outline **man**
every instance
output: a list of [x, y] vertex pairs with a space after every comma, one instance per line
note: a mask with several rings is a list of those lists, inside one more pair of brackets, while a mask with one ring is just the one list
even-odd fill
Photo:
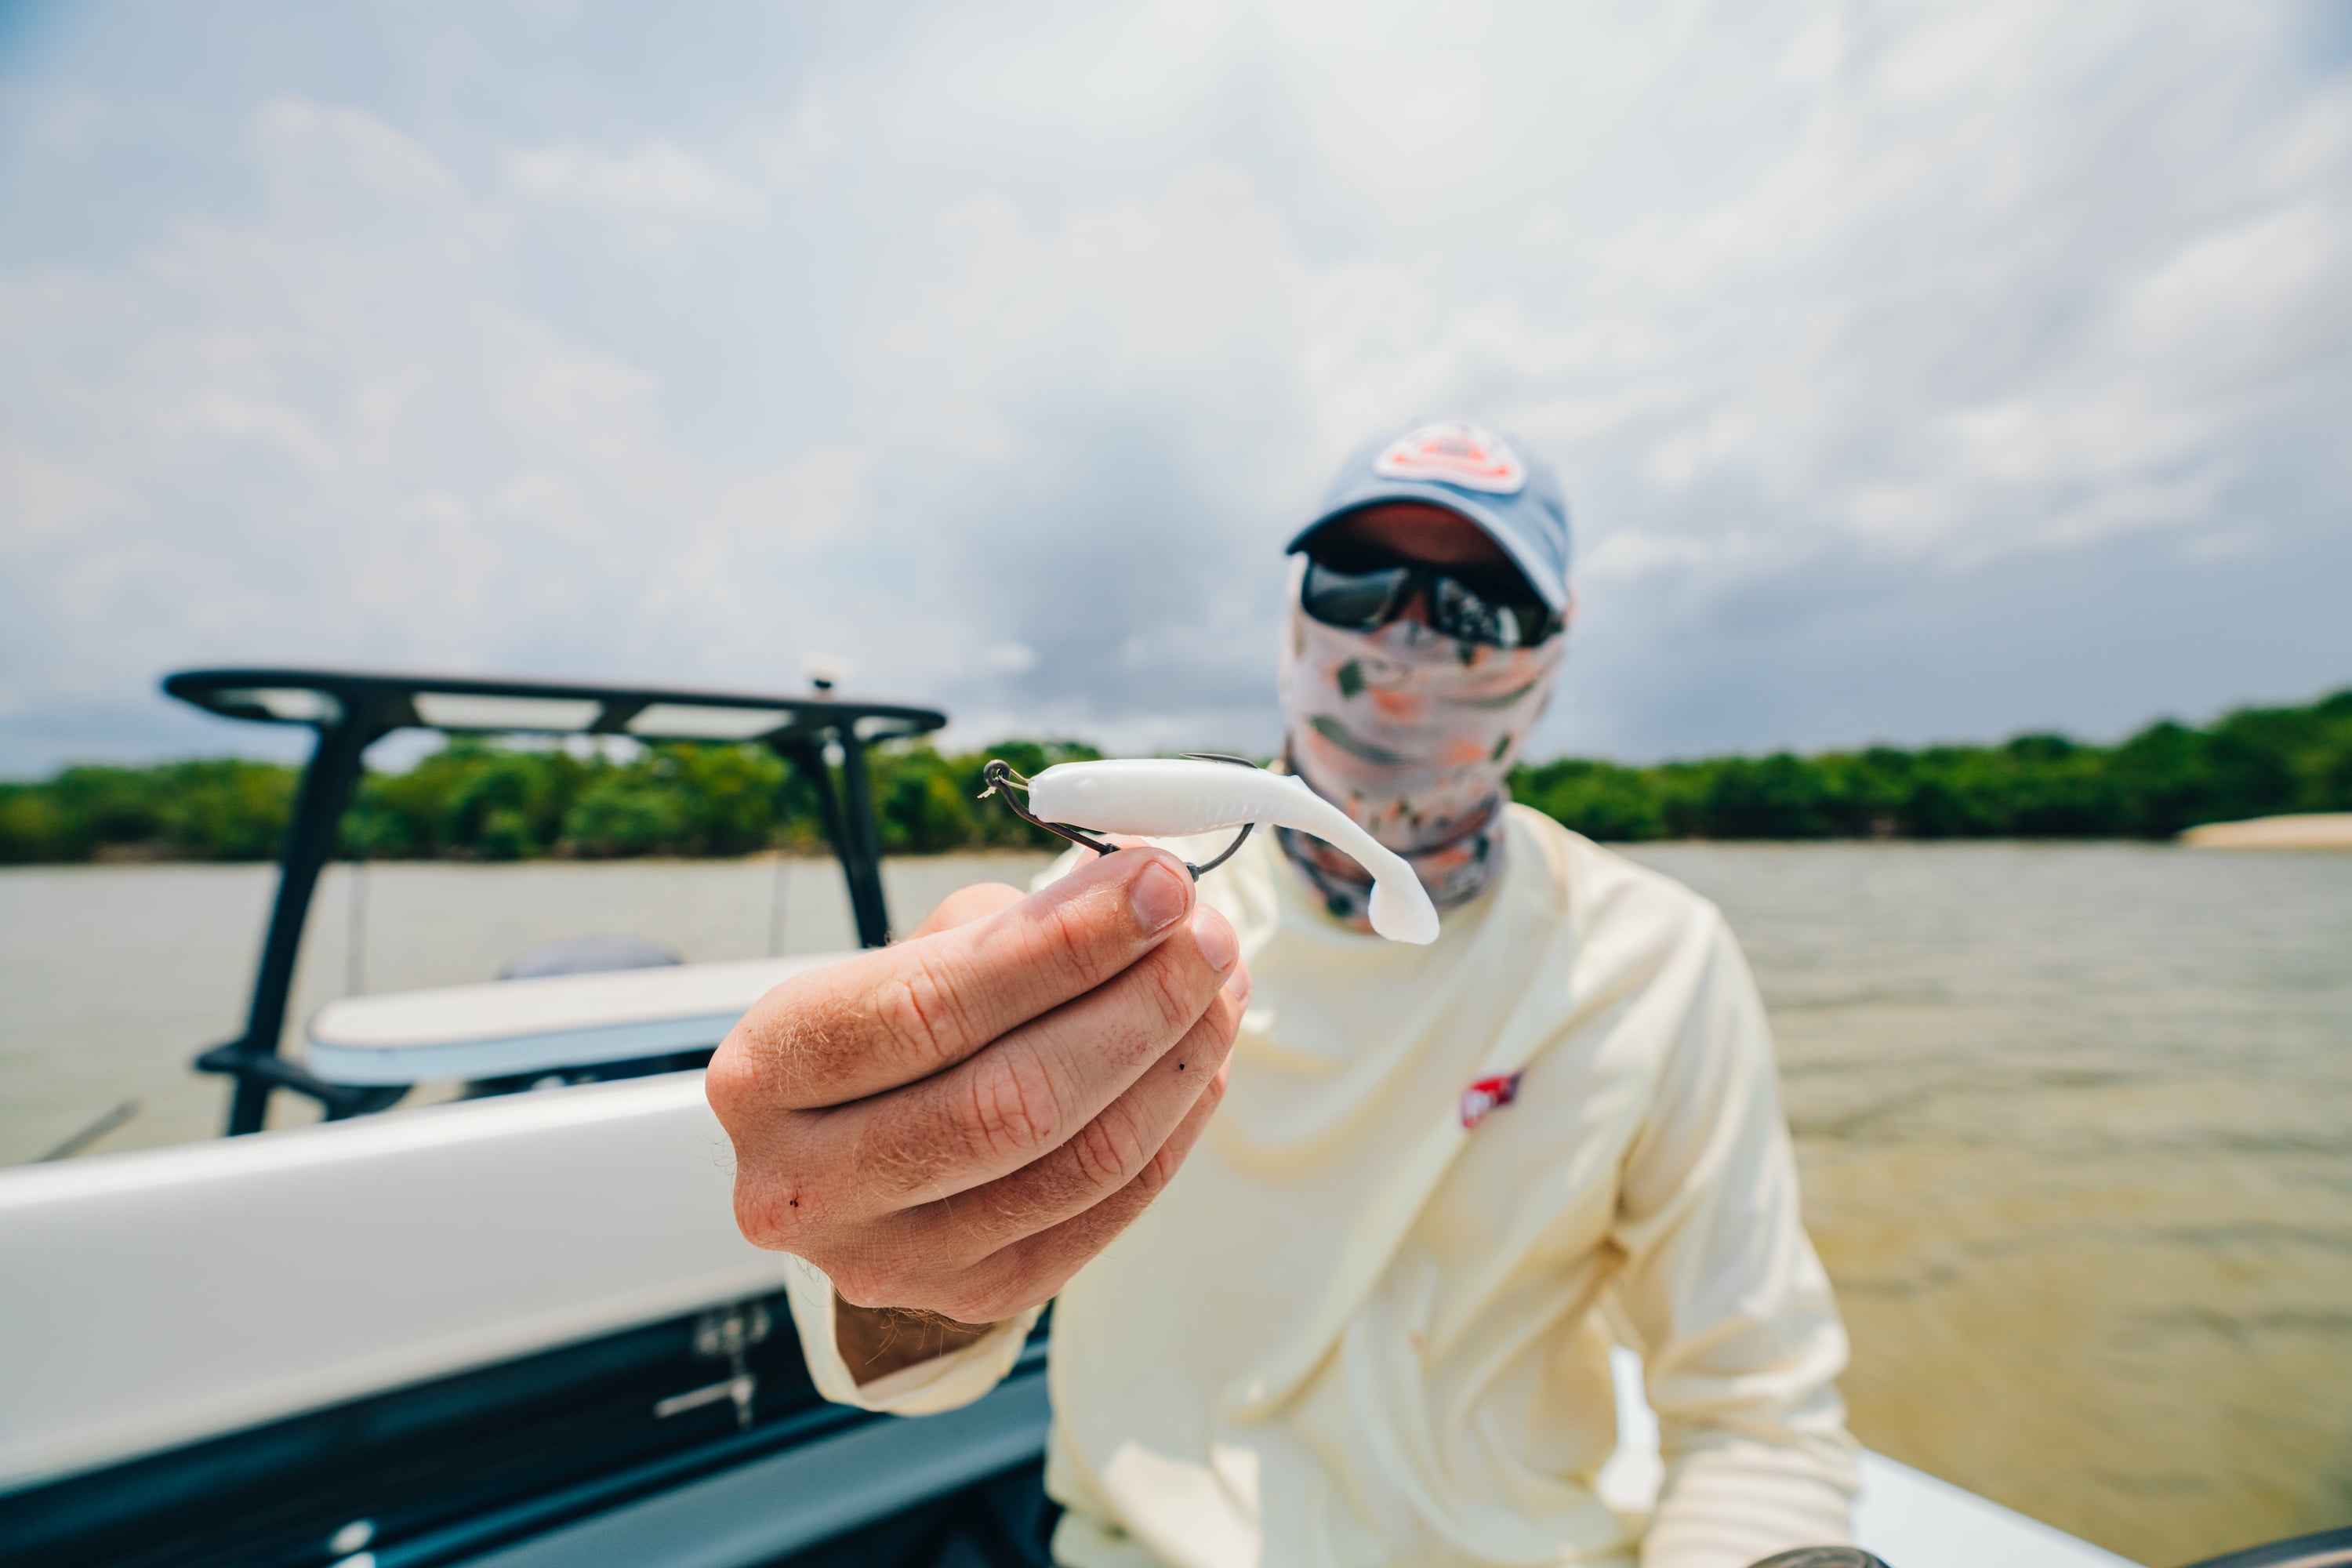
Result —
[[[1053, 1551], [1074, 1568], [1554, 1563], [1736, 1568], [1782, 1549], [1845, 1540], [1854, 1465], [1834, 1389], [1846, 1345], [1825, 1277], [1804, 1234], [1763, 1010], [1734, 941], [1710, 904], [1506, 799], [1504, 778], [1551, 692], [1570, 608], [1568, 518], [1549, 472], [1488, 431], [1456, 424], [1416, 427], [1359, 454], [1298, 539], [1281, 665], [1289, 767], [1414, 866], [1444, 917], [1433, 946], [1384, 942], [1362, 921], [1368, 880], [1352, 860], [1305, 835], [1260, 836], [1197, 888], [1158, 849], [1087, 858], [1026, 899], [1001, 886], [959, 894], [909, 942], [780, 986], [743, 1022], [712, 1064], [711, 1098], [739, 1146], [738, 1215], [751, 1239], [795, 1254], [793, 1304], [817, 1385], [833, 1400], [917, 1415], [970, 1402], [1004, 1374], [1044, 1302], [1055, 1298], [1048, 1489], [1066, 1508]], [[1641, 1350], [1668, 1467], [1654, 1520], [1621, 1519], [1591, 1489], [1615, 1440], [1608, 1345], [1619, 1337]]]

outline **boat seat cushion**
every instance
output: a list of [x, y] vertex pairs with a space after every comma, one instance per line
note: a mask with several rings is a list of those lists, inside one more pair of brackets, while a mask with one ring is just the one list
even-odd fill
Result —
[[340, 999], [320, 1008], [309, 1026], [307, 1067], [329, 1083], [373, 1086], [475, 1080], [590, 1066], [713, 1047], [762, 994], [789, 977], [849, 955], [829, 953], [549, 976]]

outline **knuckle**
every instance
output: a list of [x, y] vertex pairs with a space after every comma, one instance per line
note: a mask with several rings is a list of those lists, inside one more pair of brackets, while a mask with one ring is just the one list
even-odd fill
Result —
[[824, 1268], [840, 1298], [852, 1306], [863, 1309], [878, 1309], [891, 1304], [886, 1298], [889, 1294], [877, 1272], [858, 1262], [845, 1259]]
[[1138, 845], [1115, 857], [1119, 866], [1087, 878], [1084, 872], [1057, 885], [1034, 905], [1037, 918], [1026, 923], [1027, 941], [1036, 945], [1034, 956], [1058, 968], [1089, 991], [1126, 969], [1151, 941], [1138, 934], [1129, 902], [1130, 890], [1145, 865], [1155, 858], [1171, 867], [1181, 865], [1167, 851]]
[[1122, 1184], [1149, 1155], [1136, 1136], [1133, 1126], [1126, 1118], [1107, 1113], [1080, 1129], [1066, 1146], [1080, 1175], [1089, 1185], [1111, 1189]]
[[875, 1245], [870, 1244], [845, 1254], [836, 1265], [824, 1266], [837, 1292], [852, 1305], [871, 1309], [901, 1308], [918, 1304], [924, 1292], [922, 1275], [900, 1249]]
[[736, 1171], [732, 1192], [733, 1211], [740, 1231], [757, 1247], [807, 1256], [812, 1238], [834, 1229], [842, 1192], [840, 1171], [828, 1171], [823, 1159], [813, 1159], [803, 1113], [789, 1113], [779, 1129], [781, 1137], [756, 1155], [743, 1158]]
[[1199, 980], [1179, 955], [1162, 950], [1146, 968], [1146, 996], [1164, 1029], [1183, 1030], [1203, 1013], [1206, 1005], [1199, 994]]
[[1244, 1005], [1221, 988], [1213, 1005], [1205, 1016], [1211, 1026], [1213, 1035], [1221, 1050], [1230, 1048], [1237, 1037], [1245, 1011]]
[[1015, 1249], [1008, 1249], [996, 1255], [986, 1263], [966, 1272], [959, 1280], [953, 1306], [944, 1309], [950, 1317], [968, 1324], [997, 1323], [1018, 1314], [1041, 1297], [1032, 1296], [1035, 1282]]
[[[1143, 1165], [1131, 1185], [1134, 1191], [1147, 1202], [1157, 1195], [1174, 1177], [1190, 1153], [1194, 1139], [1180, 1132], [1162, 1144]], [[1203, 1113], [1213, 1111], [1223, 1094], [1223, 1084], [1213, 1080], [1202, 1095], [1200, 1104]]]
[[1051, 1181], [1024, 1180], [995, 1184], [978, 1216], [983, 1221], [978, 1249], [983, 1251], [1002, 1237], [1025, 1237], [1050, 1226], [1059, 1215], [1064, 1199], [1057, 1184]]
[[951, 1143], [923, 1135], [901, 1118], [877, 1117], [866, 1120], [856, 1133], [851, 1154], [852, 1168], [868, 1191], [904, 1194], [920, 1193], [947, 1179], [958, 1164], [960, 1152]]
[[1203, 1116], [1212, 1113], [1220, 1106], [1227, 1092], [1229, 1080], [1226, 1073], [1220, 1071], [1211, 1077], [1195, 1104]]
[[773, 1107], [827, 1103], [835, 1079], [859, 1057], [866, 1023], [841, 991], [835, 976], [806, 975], [784, 982], [763, 995], [728, 1035], [711, 1065], [716, 1085], [710, 1089], [714, 1108], [721, 1117], [755, 1118]]
[[1181, 1043], [1182, 1059], [1213, 1073], [1229, 1059], [1238, 1031], [1238, 1020], [1226, 1015], [1232, 1011], [1229, 1006], [1223, 1012], [1214, 1006], [1189, 1031]]
[[978, 1288], [968, 1282], [961, 1282], [944, 1295], [936, 1310], [953, 1321], [967, 1324], [982, 1324], [995, 1321], [1003, 1314], [997, 1310], [998, 1294], [986, 1289]]
[[732, 1133], [740, 1123], [749, 1122], [757, 1112], [758, 1091], [757, 1072], [750, 1062], [742, 1041], [743, 1026], [740, 1022], [723, 1041], [707, 1068], [705, 1079], [706, 1097], [717, 1119]]
[[994, 1291], [977, 1302], [974, 1315], [965, 1321], [976, 1323], [997, 1323], [1013, 1318], [1052, 1295], [1051, 1290], [1036, 1291], [1034, 1286], [1024, 1283], [1024, 1287], [1010, 1287]]
[[1059, 1113], [1050, 1089], [1036, 1073], [1016, 1060], [1001, 1058], [972, 1077], [965, 1118], [975, 1145], [993, 1155], [1006, 1155], [1024, 1152], [1050, 1142]]
[[1176, 1141], [1172, 1139], [1153, 1154], [1130, 1184], [1133, 1194], [1148, 1201], [1162, 1191], [1181, 1165], [1185, 1152], [1176, 1147]]
[[790, 1250], [803, 1228], [799, 1209], [793, 1208], [789, 1188], [769, 1182], [740, 1177], [734, 1188], [733, 1209], [739, 1230], [752, 1245], [770, 1250]]
[[1106, 966], [1097, 955], [1095, 936], [1084, 916], [1088, 900], [1074, 900], [1048, 904], [1034, 931], [1036, 959], [1073, 973], [1088, 989], [1104, 976]]
[[956, 999], [956, 988], [931, 954], [918, 953], [906, 973], [887, 982], [877, 991], [874, 1006], [877, 1022], [895, 1038], [916, 1048], [928, 1060], [940, 1063], [949, 1058], [961, 1032], [962, 1015]]

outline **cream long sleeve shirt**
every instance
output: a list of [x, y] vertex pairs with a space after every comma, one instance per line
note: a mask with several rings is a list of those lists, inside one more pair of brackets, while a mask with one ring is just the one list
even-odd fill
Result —
[[[1780, 1549], [1847, 1540], [1855, 1462], [1834, 1385], [1847, 1346], [1827, 1279], [1805, 1234], [1765, 1016], [1741, 954], [1717, 910], [1688, 890], [1515, 805], [1507, 868], [1488, 895], [1447, 916], [1438, 942], [1415, 948], [1354, 932], [1328, 917], [1262, 835], [1201, 888], [1237, 927], [1255, 980], [1224, 1103], [1176, 1180], [1057, 1300], [1049, 1373], [1055, 1415], [1047, 1487], [1068, 1508], [1053, 1549], [1070, 1568], [1380, 1568], [1445, 1563], [1738, 1568]], [[1030, 1321], [1009, 1323], [971, 1347], [858, 1388], [834, 1346], [830, 1282], [804, 1263], [794, 1268], [793, 1303], [818, 1387], [836, 1401], [913, 1415], [977, 1399], [1010, 1368]], [[1667, 1470], [1654, 1520], [1620, 1518], [1592, 1490], [1615, 1442], [1610, 1321], [1643, 1352]]]

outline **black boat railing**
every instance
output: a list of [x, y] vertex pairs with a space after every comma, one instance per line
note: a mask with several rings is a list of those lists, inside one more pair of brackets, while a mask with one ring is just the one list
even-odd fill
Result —
[[238, 1037], [199, 1054], [195, 1067], [232, 1078], [235, 1087], [225, 1131], [235, 1136], [263, 1128], [271, 1094], [282, 1089], [310, 1097], [334, 1121], [383, 1109], [400, 1098], [403, 1089], [328, 1084], [278, 1052], [300, 945], [320, 875], [335, 850], [340, 822], [353, 800], [368, 747], [396, 730], [419, 728], [454, 733], [622, 736], [636, 740], [764, 744], [786, 761], [815, 795], [830, 844], [843, 870], [859, 942], [869, 949], [889, 941], [888, 913], [880, 874], [880, 842], [864, 752], [870, 743], [929, 732], [945, 725], [945, 715], [930, 709], [851, 700], [826, 691], [793, 696], [615, 685], [357, 671], [251, 668], [181, 671], [163, 682], [167, 694], [225, 718], [309, 727], [317, 734], [279, 859], [279, 881], [243, 1029]]

